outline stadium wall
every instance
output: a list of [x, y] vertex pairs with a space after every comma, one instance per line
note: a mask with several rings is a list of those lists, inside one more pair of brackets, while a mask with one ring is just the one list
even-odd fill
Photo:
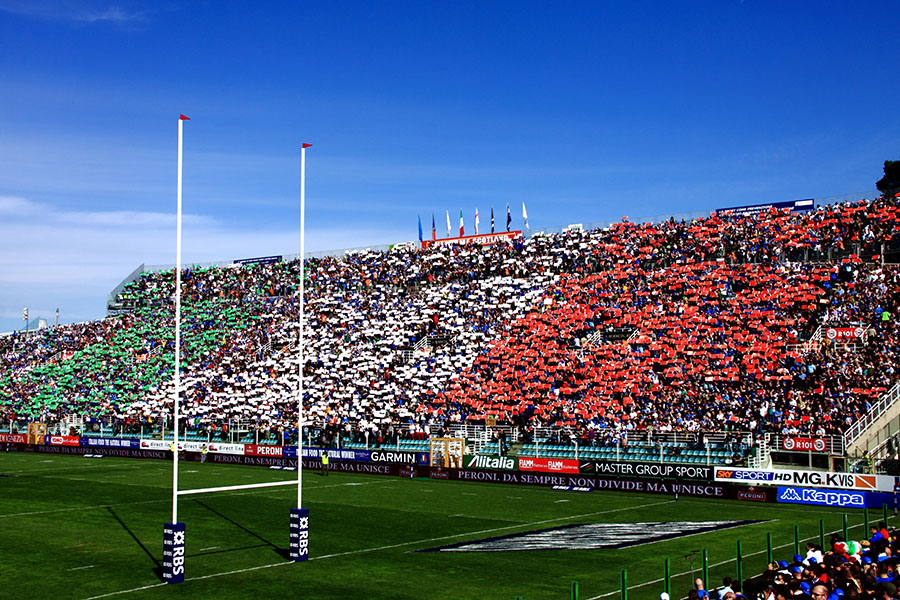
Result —
[[[900, 478], [883, 476], [797, 471], [774, 471], [646, 463], [549, 460], [546, 465], [527, 459], [518, 463], [515, 468], [477, 468], [479, 464], [494, 466], [491, 462], [469, 457], [465, 468], [449, 468], [430, 466], [428, 453], [318, 448], [304, 448], [303, 467], [314, 471], [321, 468], [320, 454], [326, 449], [333, 457], [331, 469], [337, 472], [547, 487], [558, 490], [584, 492], [607, 491], [734, 500], [754, 502], [773, 502], [856, 509], [889, 507], [896, 508], [898, 501], [895, 490], [900, 489]], [[45, 436], [41, 443], [28, 444], [25, 434], [0, 434], [0, 450], [48, 454], [80, 455], [89, 458], [117, 457], [171, 460], [170, 442], [161, 440], [117, 440], [115, 446], [103, 438], [64, 436]], [[209, 463], [261, 466], [279, 470], [296, 470], [296, 449], [291, 447], [224, 444], [206, 455]], [[200, 462], [203, 444], [194, 442], [179, 443], [181, 460]]]

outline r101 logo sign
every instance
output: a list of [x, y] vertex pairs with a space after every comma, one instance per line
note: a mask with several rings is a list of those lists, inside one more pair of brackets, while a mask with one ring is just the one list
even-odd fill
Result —
[[826, 331], [826, 337], [830, 340], [835, 340], [839, 341], [844, 340], [851, 340], [862, 339], [865, 334], [865, 329], [861, 327], [850, 327], [848, 328], [828, 328]]
[[783, 438], [782, 445], [783, 449], [789, 451], [806, 451], [825, 452], [827, 447], [826, 441], [821, 438], [789, 437]]

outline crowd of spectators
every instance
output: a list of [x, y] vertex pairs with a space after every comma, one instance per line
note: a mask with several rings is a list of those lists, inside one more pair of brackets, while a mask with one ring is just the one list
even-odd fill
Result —
[[[308, 259], [305, 266], [304, 390], [306, 419], [351, 436], [363, 431], [383, 440], [401, 427], [421, 435], [454, 422], [481, 422], [488, 417], [523, 428], [563, 424], [600, 443], [627, 430], [840, 433], [896, 382], [900, 345], [896, 320], [900, 270], [882, 258], [898, 256], [900, 209], [896, 199], [882, 199], [824, 207], [805, 213], [782, 211], [634, 225], [626, 219], [610, 228], [520, 238], [488, 247], [444, 245]], [[299, 261], [183, 270], [182, 413], [190, 426], [203, 428], [238, 422], [279, 434], [296, 430], [299, 370]], [[85, 324], [49, 328], [31, 336], [0, 336], [0, 417], [57, 420], [76, 414], [129, 426], [166, 420], [172, 405], [174, 272], [145, 273], [123, 289], [116, 302], [133, 312]], [[822, 327], [858, 327], [865, 335], [851, 344], [828, 342]]]
[[[806, 543], [804, 553], [793, 555], [769, 564], [765, 571], [742, 582], [725, 576], [721, 586], [707, 590], [707, 583], [698, 578], [686, 596], [688, 600], [715, 598], [728, 600], [897, 600], [900, 581], [900, 532], [893, 530], [889, 532], [884, 522], [872, 524], [867, 534], [870, 538], [862, 540], [845, 540], [841, 534], [833, 534], [826, 549], [814, 542]], [[663, 592], [659, 598], [669, 600], [669, 594]]]

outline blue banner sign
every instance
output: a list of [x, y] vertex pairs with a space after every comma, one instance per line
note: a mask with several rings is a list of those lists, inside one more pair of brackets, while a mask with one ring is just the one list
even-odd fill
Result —
[[164, 527], [164, 542], [162, 568], [163, 568], [163, 578], [166, 583], [180, 583], [184, 581], [185, 545], [185, 527], [184, 523], [166, 523]]
[[779, 502], [826, 506], [849, 507], [862, 508], [866, 507], [866, 493], [859, 491], [852, 491], [787, 487], [778, 486], [777, 501]]
[[140, 449], [140, 440], [96, 437], [80, 437], [80, 446], [95, 447], [120, 448]]
[[802, 199], [804, 200], [775, 202], [726, 208], [720, 208], [715, 211], [716, 216], [734, 215], [739, 216], [753, 215], [761, 212], [765, 212], [773, 208], [786, 208], [795, 212], [813, 210], [816, 202], [812, 199]]
[[275, 256], [271, 256], [250, 258], [238, 259], [234, 260], [234, 264], [240, 264], [244, 265], [253, 264], [268, 264], [277, 263], [282, 261], [282, 255], [277, 255]]

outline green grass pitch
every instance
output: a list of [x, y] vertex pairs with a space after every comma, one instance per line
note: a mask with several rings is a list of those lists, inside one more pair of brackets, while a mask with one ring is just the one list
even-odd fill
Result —
[[[841, 529], [843, 511], [793, 505], [762, 504], [607, 492], [577, 493], [534, 487], [357, 475], [304, 473], [304, 506], [310, 509], [310, 561], [296, 565], [286, 561], [289, 510], [296, 502], [296, 488], [291, 486], [194, 495], [180, 498], [179, 520], [187, 526], [186, 582], [173, 585], [162, 584], [158, 574], [162, 551], [162, 526], [171, 516], [171, 462], [112, 458], [97, 459], [30, 453], [0, 453], [0, 596], [61, 599], [120, 598], [128, 600], [150, 598], [295, 598], [336, 599], [413, 598], [570, 599], [571, 581], [579, 581], [580, 598], [618, 598], [622, 569], [626, 567], [631, 600], [659, 597], [664, 558], [671, 558], [674, 593], [686, 593], [690, 583], [689, 550], [708, 548], [711, 582], [735, 575], [735, 541], [742, 540], [746, 574], [759, 572], [764, 566], [766, 532], [772, 532], [776, 559], [793, 555], [794, 525], [799, 525], [801, 538], [818, 538], [820, 518], [828, 531]], [[414, 552], [443, 545], [571, 524], [731, 520], [767, 520], [768, 522], [621, 549], [496, 552]], [[182, 489], [277, 481], [297, 475], [258, 467], [181, 463]], [[856, 537], [863, 537], [861, 512], [853, 510], [848, 517]], [[693, 558], [694, 571], [699, 571], [700, 556]]]

